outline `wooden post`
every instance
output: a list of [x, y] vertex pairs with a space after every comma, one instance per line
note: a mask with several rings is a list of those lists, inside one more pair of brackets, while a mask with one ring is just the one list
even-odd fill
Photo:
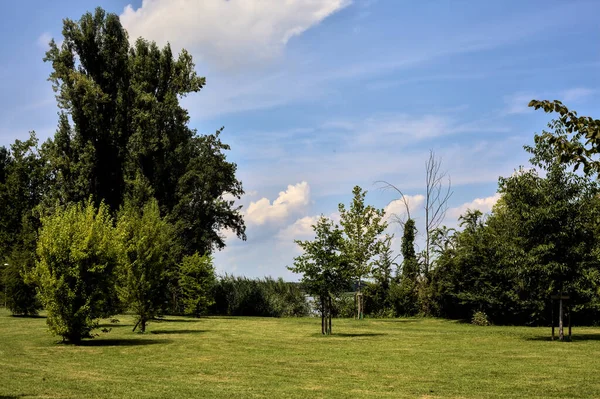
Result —
[[569, 341], [571, 341], [571, 309], [569, 305], [568, 310], [568, 333]]
[[563, 318], [563, 302], [562, 296], [559, 301], [559, 340], [562, 341], [564, 340]]
[[329, 298], [329, 332], [328, 332], [330, 336], [332, 333], [332, 310], [331, 312], [332, 306], [332, 300], [330, 295]]
[[556, 339], [555, 338], [555, 334], [554, 319], [554, 312], [553, 314], [554, 308], [554, 300], [552, 300], [551, 303], [551, 317], [552, 335], [552, 340]]

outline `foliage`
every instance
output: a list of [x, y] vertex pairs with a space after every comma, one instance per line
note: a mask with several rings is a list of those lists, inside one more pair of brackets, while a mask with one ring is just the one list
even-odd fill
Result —
[[85, 200], [91, 195], [96, 203], [104, 201], [113, 213], [128, 199], [140, 207], [153, 196], [159, 202], [161, 214], [177, 227], [178, 248], [183, 252], [177, 255], [177, 264], [185, 254], [208, 253], [225, 246], [220, 230], [231, 229], [241, 238], [245, 240], [245, 227], [239, 208], [233, 202], [243, 194], [242, 184], [235, 178], [236, 164], [227, 161], [224, 152], [230, 148], [220, 140], [221, 129], [212, 135], [200, 136], [188, 127], [189, 114], [179, 103], [180, 98], [199, 91], [205, 84], [205, 78], [197, 76], [191, 55], [184, 49], [175, 57], [169, 45], [159, 48], [155, 43], [139, 38], [130, 46], [128, 36], [117, 16], [99, 8], [93, 13], [85, 13], [79, 21], [64, 19], [63, 32], [64, 39], [60, 45], [52, 40], [45, 58], [52, 66], [50, 77], [60, 110], [58, 129], [53, 139], [47, 142], [44, 148], [52, 178], [47, 203], [58, 201], [63, 204]]
[[478, 311], [473, 314], [473, 316], [471, 320], [471, 324], [479, 326], [487, 326], [491, 325], [485, 312], [479, 311]]
[[373, 282], [368, 284], [364, 294], [366, 306], [369, 310], [369, 314], [381, 314], [387, 312], [392, 309], [392, 304], [390, 292], [391, 287], [394, 283], [393, 272], [393, 267], [397, 265], [394, 262], [397, 257], [393, 257], [393, 252], [391, 248], [392, 240], [393, 236], [387, 235], [381, 242], [377, 259], [373, 262]]
[[302, 274], [301, 282], [305, 290], [317, 299], [321, 316], [322, 334], [331, 335], [331, 319], [333, 310], [332, 299], [336, 297], [347, 288], [351, 277], [356, 275], [356, 270], [347, 259], [348, 254], [341, 251], [347, 248], [344, 242], [342, 231], [330, 220], [322, 215], [313, 227], [316, 237], [311, 241], [295, 241], [305, 253], [294, 259], [294, 265], [287, 268], [294, 273]]
[[[359, 294], [361, 289], [361, 281], [370, 276], [372, 268], [372, 259], [378, 252], [381, 244], [377, 237], [383, 233], [388, 224], [383, 220], [384, 212], [369, 205], [365, 207], [365, 198], [367, 191], [362, 190], [359, 186], [355, 186], [353, 190], [353, 199], [348, 210], [344, 204], [339, 204], [340, 221], [345, 237], [343, 244], [343, 252], [350, 265], [352, 273], [352, 278], [357, 281]], [[364, 310], [360, 302], [357, 310], [358, 314], [358, 318], [362, 318]]]
[[81, 339], [91, 337], [91, 331], [97, 326], [96, 319], [110, 315], [114, 309], [116, 296], [114, 292], [115, 283], [114, 272], [117, 262], [118, 253], [115, 245], [113, 221], [109, 214], [108, 207], [102, 203], [97, 209], [90, 200], [84, 204], [71, 205], [57, 209], [53, 215], [43, 217], [38, 242], [37, 251], [38, 261], [30, 278], [38, 285], [40, 299], [47, 312], [47, 322], [51, 332], [62, 337], [64, 342], [79, 343]]
[[[600, 216], [600, 187], [597, 182], [567, 170], [568, 166], [558, 159], [552, 145], [537, 139], [535, 147], [525, 147], [532, 154], [531, 163], [536, 169], [520, 169], [510, 177], [500, 179], [499, 190], [502, 196], [487, 219], [483, 219], [480, 212], [468, 212], [460, 218], [463, 230], [451, 236], [451, 243], [441, 252], [432, 281], [432, 287], [439, 316], [469, 318], [475, 311], [484, 311], [494, 322], [538, 324], [549, 322], [549, 296], [559, 293], [570, 295], [574, 315], [597, 311], [600, 268], [597, 221]], [[566, 137], [561, 123], [551, 123], [554, 137]]]
[[564, 128], [557, 134], [554, 132], [545, 132], [540, 135], [536, 135], [535, 139], [536, 145], [547, 146], [556, 154], [560, 163], [574, 165], [576, 171], [580, 165], [586, 174], [600, 174], [600, 162], [596, 157], [600, 152], [600, 120], [585, 116], [578, 116], [577, 112], [569, 109], [558, 100], [552, 101], [545, 100], [541, 101], [537, 100], [532, 100], [528, 105], [536, 110], [541, 109], [548, 113], [555, 112], [559, 114], [559, 119], [555, 122], [559, 124]]
[[281, 278], [276, 280], [271, 278], [255, 279], [226, 275], [218, 279], [214, 291], [214, 305], [210, 308], [211, 313], [218, 315], [239, 316], [254, 316], [283, 317], [306, 316], [309, 310], [305, 295], [298, 284], [285, 282]]
[[173, 240], [173, 227], [161, 218], [157, 201], [152, 199], [140, 210], [127, 203], [120, 212], [117, 224], [116, 233], [120, 249], [119, 276], [118, 282], [121, 299], [136, 314], [141, 333], [145, 332], [146, 325], [148, 321], [160, 315], [164, 309], [167, 298], [167, 286], [166, 273], [168, 257], [168, 249], [171, 245]]
[[35, 261], [29, 252], [20, 252], [22, 253], [13, 252], [13, 256], [8, 259], [8, 264], [4, 267], [0, 276], [5, 293], [6, 307], [15, 315], [31, 316], [37, 315], [41, 305], [36, 295], [36, 290], [33, 285], [25, 281], [25, 275], [33, 268]]
[[197, 252], [193, 255], [184, 257], [180, 269], [179, 286], [181, 290], [185, 313], [192, 315], [199, 316], [206, 313], [209, 307], [214, 304], [213, 292], [215, 287], [216, 281], [215, 271], [212, 263], [212, 259], [209, 255], [200, 256]]

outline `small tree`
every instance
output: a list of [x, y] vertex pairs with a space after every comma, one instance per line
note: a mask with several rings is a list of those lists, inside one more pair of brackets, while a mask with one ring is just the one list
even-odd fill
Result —
[[384, 211], [375, 208], [371, 206], [365, 206], [365, 197], [367, 192], [362, 190], [360, 186], [355, 186], [353, 190], [353, 200], [348, 211], [343, 204], [339, 204], [341, 222], [346, 238], [344, 242], [344, 252], [352, 268], [353, 278], [358, 282], [358, 296], [357, 318], [362, 319], [364, 310], [362, 304], [361, 285], [362, 281], [371, 274], [371, 260], [378, 251], [380, 243], [378, 237], [387, 228], [387, 223], [383, 221]]
[[295, 258], [293, 267], [287, 267], [292, 272], [302, 274], [302, 283], [307, 292], [316, 297], [318, 301], [321, 318], [322, 334], [327, 335], [332, 334], [331, 324], [332, 310], [332, 299], [341, 293], [348, 286], [351, 273], [350, 272], [349, 264], [342, 253], [343, 239], [342, 233], [338, 226], [322, 215], [313, 227], [317, 237], [312, 241], [294, 241], [303, 249], [304, 254]]
[[6, 307], [15, 315], [32, 316], [37, 314], [40, 307], [39, 301], [36, 295], [36, 289], [34, 285], [25, 281], [26, 273], [31, 270], [32, 266], [35, 263], [33, 254], [29, 252], [19, 252], [13, 251], [13, 255], [8, 260], [8, 262], [3, 271], [1, 277], [4, 293], [6, 297], [2, 304], [6, 303]]
[[203, 314], [214, 302], [213, 290], [216, 283], [215, 271], [212, 263], [212, 259], [209, 255], [200, 256], [197, 252], [193, 255], [184, 257], [181, 264], [180, 269], [179, 286], [181, 290], [184, 309], [184, 313], [199, 316]]
[[120, 245], [119, 290], [121, 298], [126, 305], [130, 306], [137, 316], [137, 320], [133, 330], [134, 332], [139, 324], [141, 333], [145, 332], [147, 322], [161, 314], [167, 299], [166, 263], [168, 259], [168, 249], [173, 240], [173, 227], [161, 218], [157, 201], [152, 199], [140, 210], [127, 203], [121, 210], [117, 225], [117, 233]]
[[97, 325], [97, 318], [110, 316], [115, 307], [114, 272], [117, 262], [117, 251], [115, 247], [113, 221], [109, 214], [108, 208], [102, 202], [97, 210], [90, 200], [83, 204], [70, 205], [63, 209], [59, 209], [51, 216], [43, 217], [37, 247], [38, 260], [30, 278], [37, 284], [40, 299], [48, 314], [47, 321], [51, 332], [62, 337], [64, 342], [79, 343], [82, 339], [91, 337], [91, 332]]

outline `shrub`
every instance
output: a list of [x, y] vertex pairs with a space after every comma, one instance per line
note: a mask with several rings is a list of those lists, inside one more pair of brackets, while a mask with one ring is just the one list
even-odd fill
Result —
[[473, 314], [473, 316], [471, 320], [471, 324], [477, 325], [480, 326], [487, 326], [491, 325], [491, 324], [486, 313], [482, 311], [478, 311]]

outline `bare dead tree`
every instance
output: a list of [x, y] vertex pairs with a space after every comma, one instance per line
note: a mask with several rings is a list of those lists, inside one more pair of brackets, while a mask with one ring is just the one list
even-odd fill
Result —
[[[436, 158], [434, 151], [430, 150], [429, 158], [426, 164], [426, 190], [425, 207], [426, 243], [424, 253], [424, 274], [427, 278], [431, 269], [431, 256], [433, 249], [432, 237], [437, 228], [438, 229], [445, 217], [448, 209], [448, 202], [453, 193], [451, 189], [451, 180], [449, 175], [445, 172], [441, 170], [442, 162], [441, 158]], [[447, 179], [447, 187], [445, 183]]]

